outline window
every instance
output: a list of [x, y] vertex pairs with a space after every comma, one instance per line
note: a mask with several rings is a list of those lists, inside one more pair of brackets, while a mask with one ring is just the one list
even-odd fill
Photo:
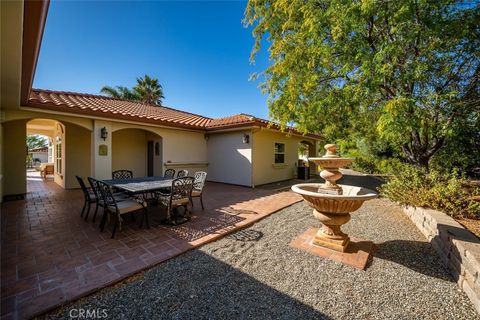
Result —
[[55, 154], [55, 158], [56, 172], [61, 175], [62, 173], [62, 141], [61, 137], [56, 137]]
[[276, 164], [284, 164], [285, 162], [285, 144], [283, 143], [275, 143], [274, 156], [275, 165]]

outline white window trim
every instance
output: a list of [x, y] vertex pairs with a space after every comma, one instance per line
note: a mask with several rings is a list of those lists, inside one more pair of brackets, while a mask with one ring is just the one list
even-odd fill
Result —
[[[280, 142], [274, 142], [274, 160], [273, 165], [276, 166], [281, 166], [286, 164], [287, 163], [286, 161], [285, 144], [286, 143]], [[283, 159], [284, 158], [282, 163], [277, 163], [275, 162], [276, 154], [282, 154], [284, 155]], [[276, 152], [275, 149], [275, 145], [277, 144], [282, 144], [283, 146], [284, 151], [282, 152]]]

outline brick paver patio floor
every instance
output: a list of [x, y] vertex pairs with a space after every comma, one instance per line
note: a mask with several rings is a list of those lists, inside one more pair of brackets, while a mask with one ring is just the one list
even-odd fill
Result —
[[51, 181], [46, 182], [31, 176], [28, 181], [28, 193], [26, 199], [6, 202], [1, 205], [1, 319], [23, 319], [41, 313], [123, 279], [135, 273], [250, 224], [266, 216], [301, 200], [299, 196], [289, 191], [279, 192], [263, 189], [254, 189], [215, 183], [207, 183], [204, 193], [205, 212], [201, 210], [198, 199], [194, 199], [195, 206], [192, 220], [180, 226], [172, 227], [159, 224], [164, 212], [153, 206], [149, 211], [151, 229], [139, 228], [137, 222], [126, 219], [121, 231], [117, 232], [115, 239], [110, 239], [112, 224], [101, 234], [98, 227], [100, 212], [95, 223], [90, 220], [86, 223], [79, 215], [84, 201], [80, 190], [63, 190]]

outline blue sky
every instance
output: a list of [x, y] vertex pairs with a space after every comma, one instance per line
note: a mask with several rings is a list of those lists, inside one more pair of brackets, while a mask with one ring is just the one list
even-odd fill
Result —
[[156, 1], [150, 2], [140, 1], [51, 1], [33, 87], [37, 88], [98, 94], [101, 87], [105, 85], [134, 86], [136, 77], [146, 75], [158, 78], [164, 89], [164, 105], [211, 117], [220, 117], [243, 112], [263, 118], [268, 118], [266, 98], [258, 88], [259, 81], [248, 81], [252, 73], [264, 70], [268, 65], [268, 54], [265, 50], [257, 56], [255, 66], [248, 61], [254, 41], [250, 28], [244, 28], [242, 21], [246, 1], [170, 1]]

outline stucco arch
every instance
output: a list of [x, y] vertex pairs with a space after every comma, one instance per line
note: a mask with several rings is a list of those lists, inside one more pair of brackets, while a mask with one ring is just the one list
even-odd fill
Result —
[[[87, 176], [91, 174], [91, 143], [92, 131], [84, 125], [80, 125], [75, 121], [59, 121], [59, 118], [40, 113], [36, 114], [32, 113], [30, 114], [20, 113], [13, 117], [7, 117], [6, 121], [1, 123], [2, 131], [2, 163], [3, 167], [2, 192], [4, 196], [21, 195], [27, 193], [26, 176], [26, 140], [28, 123], [35, 123], [35, 119], [42, 119], [44, 124], [51, 123], [58, 123], [63, 130], [63, 136], [61, 140], [63, 144], [62, 149], [64, 153], [62, 160], [65, 165], [60, 174], [55, 174], [55, 181], [64, 188], [78, 188], [74, 175]], [[55, 136], [56, 127], [51, 129], [50, 133], [43, 132], [37, 127], [37, 133], [47, 133], [48, 136]], [[37, 125], [42, 121], [36, 120]]]
[[148, 130], [144, 127], [138, 127], [130, 126], [121, 128], [117, 127], [115, 131], [112, 125], [112, 171], [124, 169], [131, 170], [136, 177], [154, 175], [158, 176], [163, 174], [163, 138], [156, 132], [152, 130]]
[[127, 123], [113, 122], [112, 125], [112, 133], [123, 130], [132, 129], [137, 129], [145, 131], [155, 135], [162, 136], [162, 128], [148, 126], [142, 125], [138, 125]]
[[68, 123], [73, 124], [93, 132], [93, 120], [89, 118], [75, 117], [59, 114], [53, 113], [49, 113], [37, 112], [26, 110], [19, 110], [17, 111], [10, 111], [6, 112], [3, 123], [6, 123], [12, 121], [22, 120], [28, 122], [32, 120], [39, 119], [54, 120], [63, 123]]

